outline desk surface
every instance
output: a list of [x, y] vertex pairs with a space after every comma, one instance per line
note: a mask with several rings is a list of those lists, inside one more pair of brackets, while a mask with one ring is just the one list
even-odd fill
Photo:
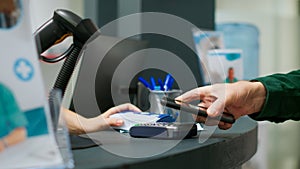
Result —
[[[221, 130], [217, 129], [211, 137], [203, 143], [199, 143], [199, 138], [197, 137], [180, 141], [176, 146], [167, 151], [160, 154], [142, 158], [131, 158], [118, 155], [115, 153], [110, 153], [105, 145], [89, 148], [77, 150], [73, 150], [73, 152], [75, 163], [75, 168], [135, 168], [151, 169], [156, 168], [186, 168], [200, 166], [197, 168], [215, 168], [213, 169], [222, 168], [233, 168], [241, 166], [245, 162], [247, 161], [255, 154], [257, 146], [257, 123], [246, 116], [238, 120], [230, 130]], [[141, 151], [151, 151], [153, 143], [159, 147], [171, 143], [170, 140], [165, 140], [143, 139], [131, 141], [124, 144], [117, 141], [117, 138], [113, 138], [113, 146], [119, 149], [129, 150], [140, 149], [141, 147]], [[201, 134], [205, 134], [204, 130]]]

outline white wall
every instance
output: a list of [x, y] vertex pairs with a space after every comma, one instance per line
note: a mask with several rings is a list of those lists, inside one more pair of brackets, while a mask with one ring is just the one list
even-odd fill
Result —
[[264, 75], [276, 72], [286, 72], [292, 69], [299, 68], [300, 62], [298, 46], [299, 42], [299, 18], [297, 14], [298, 11], [297, 6], [297, 0], [253, 0], [249, 1], [243, 0], [216, 0], [216, 22], [225, 22], [229, 21], [240, 22], [248, 22], [254, 24], [260, 29], [260, 64], [259, 66], [261, 75]]
[[84, 4], [83, 0], [42, 0], [44, 1], [38, 0], [30, 0], [31, 14], [31, 16], [33, 28], [35, 30], [42, 24], [53, 16], [53, 12], [57, 9], [68, 9], [80, 16], [83, 16], [83, 9], [84, 11], [83, 2]]
[[[249, 1], [245, 0], [216, 0], [216, 23], [232, 21], [235, 22], [247, 22], [256, 25], [260, 31], [260, 44], [259, 69], [260, 76], [278, 72], [287, 72], [291, 70], [300, 68], [300, 54], [299, 50], [300, 44], [299, 27], [298, 0], [253, 0]], [[259, 124], [259, 128], [258, 132], [259, 136], [258, 141], [258, 148], [257, 153], [248, 164], [244, 166], [244, 168], [267, 169], [265, 168], [279, 169], [283, 168], [296, 169], [300, 167], [300, 151], [299, 153], [300, 145], [300, 134], [299, 130], [300, 126], [299, 122], [293, 122], [289, 121], [282, 124], [277, 124], [265, 122]]]
[[[31, 15], [32, 27], [33, 32], [34, 32], [43, 24], [53, 16], [53, 12], [57, 9], [67, 9], [72, 11], [78, 15], [83, 17], [83, 0], [42, 0], [44, 1], [38, 0], [30, 0]], [[52, 86], [62, 63], [62, 62], [54, 64], [41, 63], [41, 67], [45, 85], [46, 89], [50, 89]]]

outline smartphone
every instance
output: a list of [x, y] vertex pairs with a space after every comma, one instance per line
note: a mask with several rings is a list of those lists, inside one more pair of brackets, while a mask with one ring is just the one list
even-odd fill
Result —
[[[203, 107], [197, 106], [183, 102], [179, 101], [175, 101], [175, 100], [171, 98], [163, 97], [161, 100], [161, 104], [168, 107], [190, 113], [197, 115], [197, 116], [208, 117], [208, 115], [206, 111], [207, 108]], [[232, 124], [236, 121], [235, 120], [233, 116], [234, 115], [224, 112], [223, 112], [221, 116], [222, 117], [215, 117], [215, 119], [218, 119], [223, 122]]]

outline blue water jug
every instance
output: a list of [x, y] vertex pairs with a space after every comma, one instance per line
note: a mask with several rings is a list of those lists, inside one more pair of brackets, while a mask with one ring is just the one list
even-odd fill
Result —
[[237, 48], [242, 49], [243, 53], [242, 55], [243, 59], [244, 71], [243, 69], [244, 75], [244, 80], [249, 80], [255, 78], [259, 75], [259, 31], [257, 27], [255, 25], [247, 23], [218, 23], [220, 24], [216, 24], [216, 31], [220, 31], [223, 32], [224, 36], [224, 40], [225, 48], [229, 48], [228, 49], [232, 48], [236, 49]]

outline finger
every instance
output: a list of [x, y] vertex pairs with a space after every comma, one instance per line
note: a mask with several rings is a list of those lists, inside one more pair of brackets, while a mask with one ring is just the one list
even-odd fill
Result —
[[119, 108], [120, 111], [130, 110], [136, 112], [141, 112], [141, 110], [137, 107], [135, 105], [128, 103], [124, 103], [126, 104], [122, 104], [116, 107]]
[[88, 133], [98, 131], [104, 130], [109, 128], [110, 127], [110, 123], [113, 123], [108, 120], [111, 120], [107, 118], [102, 115], [100, 115], [94, 118], [87, 119], [87, 122], [83, 124], [82, 123], [85, 133]]
[[189, 91], [180, 96], [176, 97], [175, 100], [179, 100], [185, 102], [190, 102], [196, 100], [201, 100], [201, 95], [203, 95], [207, 94], [207, 87], [199, 87], [201, 88], [196, 88]]
[[220, 122], [218, 126], [220, 129], [226, 130], [232, 127], [232, 124], [227, 123], [223, 123], [222, 121], [222, 123]]
[[206, 117], [205, 125], [209, 126], [213, 126], [218, 125], [220, 121], [217, 119], [208, 117], [207, 119]]
[[198, 107], [201, 107], [199, 108], [203, 110], [206, 111], [208, 107], [213, 103], [210, 102], [200, 102], [198, 105]]
[[131, 105], [130, 108], [130, 110], [137, 112], [142, 112], [142, 110], [137, 107], [133, 105]]
[[207, 120], [206, 119], [205, 117], [193, 115], [194, 118], [196, 122], [203, 123]]
[[216, 101], [214, 102], [208, 107], [207, 112], [208, 116], [212, 117], [216, 117], [221, 115], [224, 111], [225, 105], [225, 101], [224, 103], [223, 99], [216, 99], [218, 100], [214, 100]]
[[114, 118], [107, 118], [106, 120], [108, 124], [108, 125], [113, 126], [117, 126], [115, 127], [121, 126], [125, 123], [124, 122], [122, 119]]
[[104, 113], [103, 112], [103, 116], [108, 117], [113, 114], [118, 113], [124, 111], [128, 111], [128, 110], [136, 112], [141, 112], [141, 110], [135, 106], [131, 104], [127, 103], [126, 104], [122, 104], [109, 109], [109, 110]]
[[194, 118], [196, 122], [203, 123], [208, 126], [212, 126], [217, 125], [219, 124], [219, 120], [218, 119], [206, 118], [207, 117], [193, 115]]

